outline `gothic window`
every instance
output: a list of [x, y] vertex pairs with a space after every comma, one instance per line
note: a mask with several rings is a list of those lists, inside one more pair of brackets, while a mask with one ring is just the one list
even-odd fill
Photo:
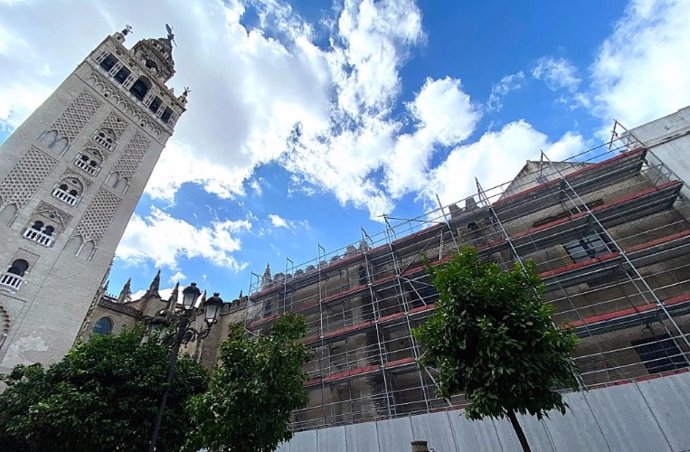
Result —
[[40, 220], [35, 220], [32, 225], [25, 230], [23, 236], [28, 239], [37, 243], [45, 247], [50, 247], [54, 242], [53, 234], [55, 231], [55, 226], [47, 224]]
[[128, 78], [131, 73], [131, 71], [125, 67], [124, 66], [115, 74], [114, 78], [117, 82], [122, 83]]
[[107, 72], [111, 70], [115, 65], [118, 61], [112, 54], [108, 54], [106, 58], [105, 58], [100, 62], [100, 66]]
[[141, 77], [131, 86], [130, 91], [138, 100], [142, 101], [150, 88], [151, 84], [149, 80], [145, 77]]
[[59, 182], [52, 192], [53, 196], [71, 206], [76, 206], [78, 203], [84, 191], [84, 186], [80, 180], [75, 177], [66, 177]]
[[168, 121], [172, 115], [172, 110], [168, 107], [167, 106], [163, 114], [161, 115], [161, 119], [164, 123]]
[[149, 109], [154, 113], [156, 113], [160, 107], [162, 102], [160, 98], [156, 96], [151, 102], [150, 106], [149, 104]]
[[115, 136], [113, 132], [109, 129], [99, 129], [93, 134], [92, 139], [97, 143], [107, 150], [111, 150], [115, 146], [116, 142]]
[[23, 277], [28, 269], [29, 268], [29, 264], [26, 260], [22, 259], [16, 259], [12, 264], [5, 274], [0, 277], [0, 285], [16, 290], [19, 288], [23, 281]]
[[92, 330], [92, 334], [104, 335], [108, 335], [112, 333], [113, 324], [112, 320], [107, 317], [101, 317], [95, 324]]

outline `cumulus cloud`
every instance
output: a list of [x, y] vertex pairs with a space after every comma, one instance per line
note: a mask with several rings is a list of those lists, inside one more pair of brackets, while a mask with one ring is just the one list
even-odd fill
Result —
[[580, 135], [569, 133], [552, 143], [546, 135], [536, 130], [527, 122], [520, 120], [505, 125], [501, 130], [488, 132], [482, 135], [479, 140], [470, 144], [454, 148], [444, 162], [430, 172], [429, 182], [424, 192], [427, 198], [433, 202], [437, 193], [444, 204], [461, 200], [476, 193], [475, 176], [479, 180], [483, 188], [487, 190], [513, 179], [528, 159], [537, 159], [541, 149], [554, 161], [562, 159], [584, 149], [585, 143]]
[[197, 227], [180, 219], [176, 219], [156, 207], [152, 207], [149, 215], [144, 218], [136, 214], [132, 217], [116, 253], [117, 258], [123, 261], [135, 263], [151, 262], [158, 267], [166, 267], [178, 272], [177, 261], [180, 256], [188, 258], [200, 257], [217, 266], [229, 269], [235, 272], [243, 270], [247, 264], [237, 260], [233, 254], [241, 248], [240, 233], [251, 230], [251, 223], [247, 220], [227, 221], [213, 221], [209, 226]]
[[[79, 3], [69, 0], [65, 3], [37, 5], [31, 2], [0, 6], [0, 62], [5, 70], [0, 75], [0, 123], [12, 126], [24, 119], [90, 49], [86, 46], [102, 40], [102, 30], [119, 30], [137, 9], [135, 33], [127, 38], [130, 46], [140, 37], [161, 36], [161, 11], [166, 11], [164, 21], [174, 24], [178, 46], [174, 50], [177, 73], [171, 82], [173, 86], [189, 85], [192, 89], [188, 107], [145, 189], [152, 198], [171, 202], [182, 184], [195, 183], [221, 198], [243, 197], [247, 186], [260, 195], [261, 189], [251, 178], [256, 166], [277, 161], [291, 172], [301, 191], [330, 190], [342, 204], [368, 209], [372, 217], [392, 210], [398, 197], [419, 187], [418, 179], [437, 146], [455, 145], [471, 133], [479, 116], [457, 78], [428, 79], [408, 105], [405, 116], [392, 116], [400, 100], [400, 70], [413, 47], [425, 43], [421, 13], [414, 0], [345, 0], [333, 14], [327, 43], [317, 46], [313, 27], [297, 15], [287, 3], [277, 0], [223, 1], [191, 0], [182, 8], [171, 0], [165, 5], [132, 1]], [[35, 28], [36, 23], [61, 23], [61, 29], [81, 29], [82, 17], [89, 16], [92, 25], [79, 34], [61, 33], [61, 46], [54, 48], [55, 27]], [[256, 9], [259, 27], [250, 29], [241, 23], [248, 7]], [[55, 48], [48, 65], [34, 49]], [[79, 7], [79, 16], [68, 12]]]
[[280, 216], [276, 214], [269, 214], [268, 217], [272, 225], [273, 226], [277, 228], [289, 228], [288, 222], [283, 218]]
[[571, 92], [576, 92], [581, 81], [577, 74], [577, 68], [564, 58], [544, 57], [538, 60], [532, 71], [532, 76], [536, 79], [544, 81], [548, 88], [554, 91], [561, 89], [566, 89]]
[[497, 111], [501, 110], [503, 106], [502, 102], [503, 98], [510, 92], [520, 89], [525, 77], [523, 70], [516, 73], [504, 76], [499, 82], [492, 86], [490, 94], [486, 106], [489, 111]]
[[602, 45], [591, 68], [594, 88], [592, 95], [596, 113], [608, 123], [614, 117], [630, 128], [658, 117], [672, 113], [690, 103], [690, 62], [687, 57], [690, 53], [690, 29], [686, 20], [690, 15], [690, 2], [683, 0], [633, 0], [626, 9], [623, 17], [618, 21], [612, 34]]
[[394, 199], [410, 192], [416, 192], [424, 186], [429, 160], [436, 145], [449, 146], [457, 144], [468, 138], [473, 131], [480, 116], [479, 112], [472, 104], [469, 96], [461, 90], [461, 80], [448, 77], [439, 80], [427, 79], [414, 100], [406, 105], [412, 116], [416, 121], [416, 130], [412, 133], [398, 136], [385, 164], [386, 172], [385, 187]]

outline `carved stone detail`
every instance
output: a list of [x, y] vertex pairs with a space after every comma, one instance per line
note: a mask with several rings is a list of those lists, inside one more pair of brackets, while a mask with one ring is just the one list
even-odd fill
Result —
[[97, 246], [103, 235], [111, 223], [116, 213], [121, 201], [119, 197], [105, 189], [101, 188], [79, 223], [75, 229], [75, 236], [81, 236], [84, 241], [93, 241], [94, 245]]
[[102, 102], [88, 92], [82, 92], [51, 126], [51, 130], [55, 130], [60, 138], [65, 137], [70, 144], [76, 136], [81, 132], [87, 123], [102, 104]]
[[[99, 74], [95, 71], [92, 71], [88, 81], [107, 98], [110, 98], [119, 109], [133, 118], [135, 122], [159, 138], [163, 133], [163, 129], [157, 125], [161, 124], [160, 122], [151, 120], [150, 115], [146, 110], [137, 106], [122, 93], [121, 89]], [[165, 124], [164, 127], [168, 133], [172, 133], [172, 129]]]
[[114, 112], [110, 112], [100, 127], [102, 129], [108, 129], [112, 130], [118, 140], [122, 137], [122, 135], [128, 126], [128, 122], [126, 121]]
[[120, 158], [115, 165], [112, 171], [118, 173], [121, 177], [125, 177], [131, 181], [138, 168], [139, 165], [150, 145], [150, 140], [146, 139], [141, 133], [136, 132], [125, 148]]
[[60, 224], [64, 229], [71, 220], [72, 216], [61, 210], [43, 201], [41, 201], [36, 209], [36, 213]]
[[32, 146], [24, 156], [16, 163], [14, 167], [7, 176], [0, 184], [0, 206], [4, 206], [9, 204], [13, 204], [19, 207], [26, 203], [33, 195], [43, 181], [50, 173], [57, 163], [56, 159], [46, 154], [37, 148]]

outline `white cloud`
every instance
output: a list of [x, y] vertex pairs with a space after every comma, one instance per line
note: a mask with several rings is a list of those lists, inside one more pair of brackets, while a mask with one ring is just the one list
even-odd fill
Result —
[[554, 91], [561, 89], [566, 89], [571, 92], [576, 92], [581, 81], [577, 74], [577, 68], [564, 58], [544, 57], [537, 61], [536, 65], [532, 71], [532, 76], [536, 79], [544, 81], [548, 88]]
[[406, 105], [412, 116], [417, 122], [417, 128], [415, 132], [398, 136], [393, 148], [385, 163], [386, 172], [385, 177], [386, 188], [393, 198], [398, 198], [406, 193], [418, 191], [426, 184], [424, 176], [428, 168], [428, 163], [436, 145], [448, 146], [457, 144], [469, 137], [474, 130], [480, 115], [472, 104], [468, 95], [461, 90], [461, 81], [447, 77], [440, 80], [427, 79], [414, 100]]
[[264, 182], [265, 181], [261, 178], [253, 178], [249, 181], [248, 185], [254, 192], [258, 197], [262, 196], [263, 192], [262, 182]]
[[[128, 1], [79, 3], [69, 0], [64, 3], [35, 4], [31, 2], [0, 6], [0, 37], [8, 37], [0, 46], [3, 70], [0, 76], [0, 123], [17, 125], [102, 38], [102, 30], [118, 30], [131, 18], [131, 10], [136, 9], [135, 34], [128, 36], [128, 47], [138, 39], [163, 35], [161, 11], [165, 11], [164, 21], [174, 24], [178, 45], [174, 50], [177, 73], [170, 83], [174, 86], [191, 85], [189, 104], [145, 189], [152, 198], [171, 201], [184, 183], [194, 183], [222, 198], [242, 197], [247, 186], [260, 193], [250, 180], [257, 165], [277, 161], [286, 167], [306, 192], [318, 189], [332, 192], [341, 203], [367, 208], [372, 217], [391, 210], [397, 197], [416, 188], [414, 174], [405, 169], [422, 162], [421, 173], [436, 144], [454, 144], [472, 132], [476, 118], [468, 96], [461, 91], [459, 80], [448, 78], [426, 82], [403, 118], [391, 116], [401, 91], [399, 70], [413, 46], [425, 42], [420, 11], [414, 0], [345, 0], [330, 28], [329, 46], [316, 47], [311, 25], [302, 20], [287, 3], [274, 0], [255, 0], [249, 3], [258, 9], [260, 28], [248, 30], [239, 22], [245, 12], [245, 1], [191, 0], [182, 8], [171, 0], [166, 4]], [[410, 135], [400, 132], [408, 121], [416, 128]], [[392, 153], [401, 157], [399, 162], [389, 164]], [[83, 29], [83, 17], [89, 17], [91, 26]], [[54, 46], [56, 33], [60, 33], [61, 46]], [[61, 26], [36, 28], [37, 23]], [[79, 35], [64, 30], [84, 29]], [[45, 48], [54, 49], [47, 60]]]
[[268, 216], [270, 221], [272, 225], [273, 226], [277, 228], [289, 228], [288, 222], [283, 218], [276, 214], [269, 214]]
[[486, 133], [476, 142], [453, 149], [446, 160], [430, 172], [428, 185], [424, 192], [430, 203], [435, 203], [437, 192], [443, 204], [459, 201], [477, 192], [475, 184], [475, 176], [479, 180], [483, 188], [487, 190], [513, 179], [528, 159], [535, 159], [539, 157], [539, 151], [543, 150], [554, 161], [562, 159], [584, 149], [584, 142], [581, 136], [568, 133], [556, 142], [551, 142], [546, 135], [536, 130], [527, 122], [520, 120], [506, 125], [500, 130]]
[[523, 70], [518, 72], [504, 76], [499, 82], [492, 86], [489, 98], [486, 106], [489, 111], [498, 111], [502, 109], [502, 99], [510, 92], [521, 88], [525, 77]]
[[149, 261], [158, 267], [166, 267], [178, 272], [177, 262], [179, 257], [193, 258], [200, 257], [219, 267], [227, 268], [235, 272], [243, 270], [247, 264], [236, 260], [233, 254], [241, 248], [241, 242], [237, 235], [252, 228], [248, 220], [228, 221], [213, 221], [209, 226], [197, 227], [182, 220], [174, 218], [160, 209], [152, 207], [150, 214], [145, 218], [135, 214], [129, 224], [116, 253], [118, 259], [135, 263]]
[[690, 30], [687, 19], [690, 15], [690, 3], [686, 0], [633, 0], [627, 7], [624, 15], [617, 23], [613, 33], [602, 45], [595, 61], [591, 67], [594, 89], [592, 95], [596, 113], [610, 125], [611, 118], [618, 119], [629, 128], [675, 111], [690, 104], [690, 59]]
[[178, 270], [168, 278], [168, 282], [176, 283], [184, 280], [188, 277], [185, 274]]

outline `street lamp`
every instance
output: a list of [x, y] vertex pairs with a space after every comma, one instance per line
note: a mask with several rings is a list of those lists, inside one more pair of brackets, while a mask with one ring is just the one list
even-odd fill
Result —
[[162, 327], [175, 327], [175, 332], [165, 344], [171, 346], [170, 355], [170, 362], [166, 379], [165, 389], [160, 399], [159, 407], [149, 443], [149, 452], [154, 452], [162, 421], [163, 414], [175, 373], [178, 355], [181, 344], [186, 344], [207, 337], [221, 310], [223, 301], [217, 292], [203, 303], [204, 317], [206, 327], [198, 330], [190, 326], [191, 322], [191, 317], [201, 292], [193, 281], [189, 286], [182, 291], [182, 309], [177, 309], [173, 306], [172, 312], [157, 316], [149, 321], [151, 331], [157, 330]]

